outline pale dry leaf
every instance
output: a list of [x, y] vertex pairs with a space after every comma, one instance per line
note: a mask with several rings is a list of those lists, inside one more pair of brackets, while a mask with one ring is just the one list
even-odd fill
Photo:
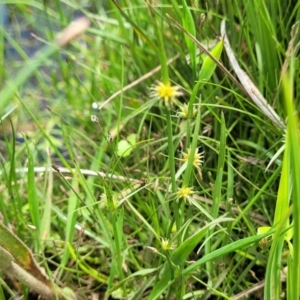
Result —
[[280, 128], [285, 129], [285, 125], [279, 116], [272, 107], [263, 96], [258, 89], [251, 80], [244, 70], [242, 70], [238, 63], [232, 50], [226, 32], [225, 23], [224, 19], [221, 24], [221, 34], [224, 39], [224, 47], [228, 57], [231, 65], [236, 74], [247, 93], [252, 100], [262, 112], [266, 116], [275, 124]]
[[56, 36], [55, 40], [58, 46], [62, 48], [72, 41], [74, 39], [83, 33], [90, 25], [90, 20], [86, 17], [84, 16], [77, 19], [72, 22], [63, 30]]

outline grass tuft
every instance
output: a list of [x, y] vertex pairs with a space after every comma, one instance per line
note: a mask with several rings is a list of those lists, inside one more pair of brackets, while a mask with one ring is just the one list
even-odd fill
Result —
[[56, 288], [47, 290], [47, 296], [53, 292], [62, 299], [67, 297], [110, 299], [273, 299], [299, 299], [299, 201], [299, 133], [298, 126], [299, 70], [298, 43], [300, 6], [278, 1], [267, 3], [263, 1], [220, 1], [216, 7], [213, 0], [203, 5], [194, 1], [146, 2], [140, 0], [91, 2], [69, 0], [43, 3], [19, 1], [0, 4], [0, 59], [4, 67], [0, 72], [0, 215], [1, 225], [12, 239], [20, 241], [14, 247], [8, 246], [0, 232], [0, 297], [9, 299], [20, 296], [30, 300], [32, 296], [30, 286], [22, 285], [8, 272], [13, 262], [35, 284], [34, 276], [26, 261], [20, 260], [22, 248], [30, 259], [42, 267]]

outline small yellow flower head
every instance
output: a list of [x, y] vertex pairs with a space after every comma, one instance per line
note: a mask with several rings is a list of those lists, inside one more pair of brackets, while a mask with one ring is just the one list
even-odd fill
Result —
[[161, 246], [164, 251], [169, 251], [175, 248], [174, 242], [173, 244], [171, 241], [167, 239], [161, 238]]
[[157, 83], [153, 85], [150, 89], [151, 90], [150, 95], [151, 98], [159, 99], [163, 101], [165, 105], [168, 109], [171, 109], [176, 99], [177, 98], [183, 94], [180, 90], [180, 86], [171, 86], [170, 82], [166, 83], [166, 84], [162, 82], [158, 81]]
[[[183, 105], [178, 105], [179, 108], [179, 112], [178, 110], [177, 114], [179, 117], [187, 119], [188, 117], [188, 104], [184, 103]], [[193, 107], [192, 117], [193, 117], [197, 114], [197, 110], [194, 108]]]
[[185, 203], [187, 203], [191, 204], [193, 194], [194, 194], [193, 188], [182, 186], [184, 187], [179, 188], [176, 193], [176, 198], [178, 202], [181, 198]]
[[[201, 167], [203, 163], [204, 157], [204, 152], [199, 152], [199, 148], [196, 148], [194, 156], [193, 163], [194, 167], [201, 171]], [[181, 160], [184, 162], [187, 162], [189, 159], [191, 152], [191, 148], [187, 149], [187, 153], [183, 152], [182, 151], [183, 157]]]

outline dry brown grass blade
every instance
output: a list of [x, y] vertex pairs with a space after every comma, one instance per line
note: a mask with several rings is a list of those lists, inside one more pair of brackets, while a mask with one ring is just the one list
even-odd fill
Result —
[[233, 69], [240, 81], [243, 87], [246, 91], [248, 95], [265, 116], [266, 116], [275, 124], [282, 129], [285, 129], [285, 125], [279, 116], [272, 107], [263, 96], [258, 89], [251, 80], [248, 75], [243, 71], [239, 65], [231, 48], [226, 32], [225, 23], [224, 19], [221, 24], [221, 34], [224, 40], [224, 48], [226, 52], [229, 59], [231, 65]]
[[[80, 172], [84, 175], [91, 176], [95, 176], [105, 178], [122, 182], [126, 182], [137, 183], [135, 184], [141, 183], [142, 179], [136, 179], [122, 176], [109, 173], [107, 173], [99, 171], [88, 170], [84, 169], [80, 169]], [[43, 167], [34, 167], [34, 169], [33, 169], [35, 173], [54, 172], [58, 172], [67, 174], [71, 174], [77, 172], [77, 170], [75, 169], [70, 169], [63, 167], [61, 167], [55, 166], [51, 168]], [[15, 173], [26, 173], [28, 172], [28, 168], [17, 168]], [[0, 173], [1, 175], [1, 170]]]
[[74, 39], [83, 33], [90, 25], [90, 20], [86, 17], [84, 16], [77, 19], [72, 22], [63, 30], [56, 36], [55, 41], [59, 47], [64, 47]]

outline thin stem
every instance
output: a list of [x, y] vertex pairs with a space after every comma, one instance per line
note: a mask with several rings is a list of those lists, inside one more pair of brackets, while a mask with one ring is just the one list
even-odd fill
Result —
[[[167, 122], [168, 146], [168, 149], [169, 163], [171, 175], [171, 190], [173, 195], [175, 194], [176, 190], [175, 166], [174, 153], [173, 137], [172, 124], [171, 116], [170, 112], [167, 108], [166, 110]], [[181, 226], [180, 218], [179, 213], [179, 205], [175, 200], [174, 202], [173, 209], [175, 216], [176, 229], [179, 230]]]

